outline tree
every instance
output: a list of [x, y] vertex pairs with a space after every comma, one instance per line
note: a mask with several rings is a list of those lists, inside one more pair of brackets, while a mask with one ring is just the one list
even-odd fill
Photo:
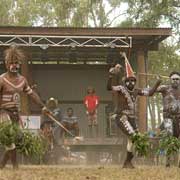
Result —
[[12, 23], [13, 15], [12, 17], [13, 12], [12, 14], [14, 3], [11, 1], [13, 0], [1, 0], [0, 13], [0, 25], [10, 25], [8, 24]]
[[69, 26], [76, 27], [107, 27], [111, 26], [116, 19], [125, 13], [120, 12], [113, 16], [111, 15], [121, 6], [122, 0], [42, 0], [0, 0], [1, 4], [4, 4], [0, 8], [1, 17], [0, 21], [0, 25], [4, 25], [27, 26], [56, 26], [65, 27]]
[[150, 27], [150, 28], [164, 25], [173, 27], [174, 34], [175, 32], [177, 38], [176, 42], [178, 43], [180, 40], [180, 9], [179, 0], [156, 0], [158, 1], [150, 0], [135, 0], [137, 1], [131, 0], [125, 0], [124, 2], [128, 3], [128, 11], [127, 9], [128, 17], [133, 21], [132, 26], [141, 27]]

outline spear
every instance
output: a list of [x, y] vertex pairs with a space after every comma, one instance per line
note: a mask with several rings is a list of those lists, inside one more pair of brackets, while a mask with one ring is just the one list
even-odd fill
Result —
[[148, 76], [156, 76], [156, 77], [160, 76], [162, 78], [169, 79], [169, 77], [164, 75], [153, 74], [147, 73], [137, 73], [137, 75]]
[[[136, 74], [144, 76], [154, 76], [158, 77], [158, 76], [162, 78], [169, 79], [169, 77], [167, 76], [155, 74], [145, 73], [136, 73]], [[120, 55], [125, 58], [125, 62], [128, 62], [128, 60], [125, 52], [120, 52]]]
[[46, 112], [46, 115], [57, 124], [62, 128], [70, 135], [76, 139], [74, 140], [83, 140], [83, 137], [76, 136], [73, 134], [60, 122], [52, 115], [52, 112]]
[[46, 112], [46, 115], [57, 124], [62, 128], [70, 135], [73, 137], [75, 137], [75, 135], [70, 132], [66, 127], [53, 116], [51, 112]]

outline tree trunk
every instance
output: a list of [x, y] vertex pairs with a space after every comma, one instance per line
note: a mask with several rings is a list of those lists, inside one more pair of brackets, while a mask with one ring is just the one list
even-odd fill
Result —
[[155, 130], [155, 126], [156, 122], [155, 124], [155, 119], [154, 106], [153, 108], [154, 105], [152, 101], [151, 103], [149, 99], [148, 101], [148, 106], [150, 114], [150, 117], [152, 130]]
[[159, 103], [161, 103], [158, 97], [156, 97], [157, 107], [157, 111], [158, 121], [158, 125], [159, 127], [162, 121], [161, 112], [161, 104]]

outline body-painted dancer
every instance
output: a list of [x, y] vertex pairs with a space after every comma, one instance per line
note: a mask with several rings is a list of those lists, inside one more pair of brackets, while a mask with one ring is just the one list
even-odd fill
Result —
[[[180, 73], [178, 72], [172, 72], [169, 76], [170, 80], [170, 84], [168, 85], [163, 85], [159, 86], [156, 92], [161, 93], [163, 100], [163, 116], [164, 120], [160, 128], [164, 130], [170, 135], [172, 135], [177, 138], [180, 138]], [[169, 159], [171, 157], [167, 157], [166, 167], [170, 166]], [[179, 165], [180, 167], [180, 164]]]
[[[13, 46], [5, 50], [5, 67], [6, 65], [7, 72], [6, 72], [0, 76], [0, 123], [5, 121], [9, 121], [11, 123], [15, 123], [19, 124], [20, 122], [20, 114], [19, 114], [21, 110], [21, 94], [24, 93], [28, 95], [38, 104], [43, 108], [44, 106], [44, 112], [46, 108], [45, 108], [43, 103], [39, 97], [30, 87], [25, 77], [20, 74], [19, 72], [21, 64], [25, 58], [24, 54], [21, 49], [18, 48], [14, 46]], [[2, 158], [2, 160], [0, 164], [0, 168], [4, 168], [8, 160], [10, 159], [14, 168], [18, 168], [18, 165], [16, 157], [16, 148], [15, 144], [11, 144], [11, 146], [5, 147], [5, 152]]]
[[132, 161], [133, 157], [133, 143], [131, 140], [131, 136], [138, 132], [136, 110], [136, 104], [137, 96], [152, 96], [156, 90], [159, 85], [161, 81], [159, 79], [156, 83], [152, 88], [145, 88], [143, 89], [135, 88], [136, 82], [136, 78], [133, 73], [132, 69], [128, 61], [124, 61], [126, 62], [126, 76], [124, 80], [124, 85], [115, 85], [117, 86], [112, 85], [112, 77], [113, 77], [112, 73], [115, 72], [110, 69], [109, 73], [109, 77], [107, 85], [107, 89], [116, 92], [117, 96], [116, 102], [115, 113], [116, 122], [118, 127], [126, 134], [128, 138], [127, 151], [127, 156], [125, 161], [123, 165], [123, 168], [134, 168], [134, 167], [131, 161]]

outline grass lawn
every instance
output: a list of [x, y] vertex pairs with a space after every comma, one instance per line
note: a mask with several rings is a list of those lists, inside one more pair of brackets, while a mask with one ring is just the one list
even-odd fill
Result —
[[13, 171], [11, 167], [6, 167], [5, 169], [1, 170], [0, 171], [0, 180], [62, 180], [117, 180], [180, 180], [180, 168], [173, 167], [169, 168], [167, 168], [160, 166], [139, 166], [135, 169], [131, 170], [125, 169], [123, 169], [118, 166], [32, 166], [26, 165], [28, 166], [20, 166], [19, 170], [14, 170]]

